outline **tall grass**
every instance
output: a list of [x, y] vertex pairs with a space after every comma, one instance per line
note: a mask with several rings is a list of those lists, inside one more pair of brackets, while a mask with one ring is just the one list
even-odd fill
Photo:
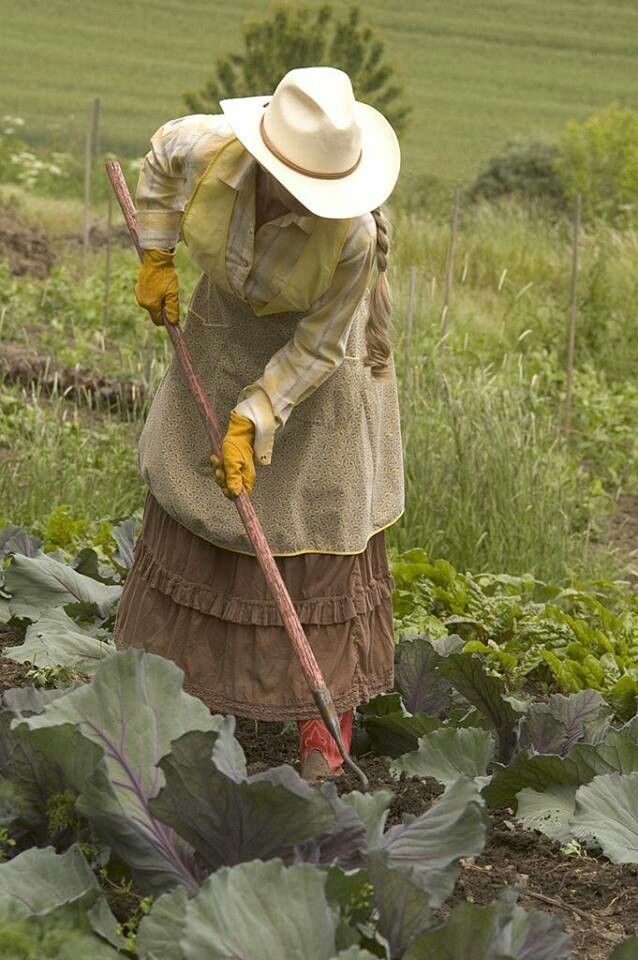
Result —
[[[634, 327], [636, 233], [586, 224], [583, 240], [572, 435], [565, 437], [558, 430], [563, 388], [565, 328], [569, 281], [569, 224], [510, 204], [463, 209], [460, 222], [448, 337], [440, 343], [442, 295], [449, 230], [446, 221], [392, 210], [391, 280], [394, 290], [394, 339], [402, 412], [407, 501], [406, 517], [389, 532], [389, 542], [400, 549], [417, 544], [463, 568], [522, 571], [553, 579], [588, 560], [587, 544], [600, 503], [588, 491], [597, 483], [632, 485], [638, 475], [638, 455], [632, 440], [636, 393], [630, 391], [638, 358]], [[136, 468], [137, 436], [147, 409], [140, 404], [128, 425], [116, 414], [92, 410], [90, 397], [48, 399], [36, 385], [31, 395], [5, 386], [0, 411], [0, 516], [28, 525], [62, 503], [89, 516], [115, 516], [141, 507], [144, 490]], [[11, 277], [0, 268], [0, 334], [19, 350], [48, 354], [59, 364], [71, 368], [77, 363], [113, 377], [139, 382], [152, 394], [171, 355], [165, 332], [153, 327], [134, 302], [135, 258], [127, 249], [114, 250], [110, 321], [104, 324], [102, 307], [104, 251], [95, 251], [83, 276], [78, 250], [61, 248], [59, 264], [46, 281]], [[405, 338], [407, 282], [411, 265], [417, 266], [417, 295], [410, 349]], [[197, 274], [180, 248], [179, 267], [184, 309]], [[580, 461], [587, 460], [593, 475], [584, 474]]]
[[389, 538], [400, 550], [422, 545], [432, 556], [443, 556], [460, 569], [505, 570], [514, 575], [529, 572], [542, 579], [561, 580], [580, 557], [588, 535], [587, 484], [569, 456], [556, 425], [531, 386], [522, 379], [511, 381], [480, 370], [463, 375], [458, 369], [441, 375], [431, 366], [422, 370], [418, 389], [411, 391], [402, 418], [406, 480], [406, 513]]
[[0, 526], [10, 521], [30, 528], [60, 506], [68, 506], [73, 517], [112, 518], [127, 516], [139, 509], [143, 499], [143, 483], [137, 469], [136, 444], [140, 424], [127, 422], [110, 414], [92, 415], [84, 405], [70, 403], [62, 397], [45, 398], [34, 385], [30, 390], [0, 384]]
[[[638, 361], [638, 349], [632, 333], [636, 287], [636, 236], [633, 230], [618, 231], [601, 224], [587, 225], [582, 238], [574, 432], [566, 438], [559, 429], [564, 383], [566, 317], [569, 294], [570, 233], [567, 221], [547, 218], [513, 203], [464, 208], [458, 236], [449, 332], [444, 344], [440, 339], [443, 286], [449, 229], [446, 223], [399, 212], [395, 214], [392, 279], [395, 295], [395, 350], [401, 388], [407, 507], [404, 519], [390, 534], [390, 542], [401, 549], [418, 544], [464, 568], [522, 571], [549, 578], [563, 577], [569, 567], [597, 566], [600, 558], [585, 548], [605, 501], [589, 492], [598, 479], [614, 489], [637, 476], [627, 412], [636, 408], [631, 386]], [[417, 297], [410, 344], [406, 337], [407, 278], [411, 264], [418, 270]], [[580, 465], [586, 459], [594, 475], [587, 475]]]
[[[566, 218], [551, 217], [516, 203], [478, 204], [463, 203], [456, 246], [453, 297], [446, 354], [462, 367], [500, 363], [504, 354], [523, 354], [540, 370], [546, 356], [551, 353], [556, 375], [561, 375], [566, 351], [566, 328], [571, 260], [571, 224]], [[591, 363], [614, 379], [633, 379], [638, 361], [638, 340], [634, 334], [635, 303], [638, 293], [638, 231], [628, 228], [619, 230], [598, 221], [583, 223], [580, 250], [576, 367]], [[415, 341], [436, 342], [439, 332], [449, 230], [447, 222], [429, 217], [426, 210], [420, 215], [396, 211], [392, 216], [391, 280], [395, 293], [395, 342], [400, 353], [405, 325], [408, 271], [411, 265], [417, 266], [417, 308], [415, 314]]]

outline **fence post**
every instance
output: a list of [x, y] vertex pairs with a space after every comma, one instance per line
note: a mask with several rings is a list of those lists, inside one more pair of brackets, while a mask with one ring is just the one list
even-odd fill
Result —
[[83, 227], [83, 264], [85, 274], [87, 268], [89, 247], [90, 245], [89, 237], [90, 229], [90, 197], [91, 173], [93, 158], [93, 149], [92, 145], [93, 129], [93, 106], [87, 110], [85, 136], [84, 192]]
[[572, 252], [572, 261], [568, 331], [568, 341], [565, 402], [564, 415], [564, 431], [569, 431], [571, 427], [571, 406], [577, 315], [577, 282], [579, 263], [579, 241], [581, 217], [581, 195], [577, 193], [575, 201], [573, 223]]
[[449, 322], [449, 308], [451, 297], [453, 282], [453, 276], [454, 256], [457, 232], [460, 197], [460, 187], [456, 186], [454, 193], [453, 206], [450, 231], [450, 241], [448, 249], [445, 280], [444, 297], [444, 302], [441, 317], [441, 340], [444, 340], [448, 330]]
[[105, 277], [103, 319], [103, 326], [106, 330], [109, 321], [110, 303], [111, 269], [111, 244], [112, 222], [112, 195], [109, 191], [108, 200], [106, 250]]
[[93, 104], [92, 123], [92, 155], [94, 163], [98, 156], [100, 144], [100, 111], [101, 105], [100, 98], [96, 97]]
[[416, 294], [416, 282], [417, 270], [416, 266], [411, 266], [409, 271], [408, 294], [406, 317], [406, 331], [404, 353], [404, 409], [406, 408], [408, 396], [412, 378], [409, 373], [410, 367], [409, 367], [412, 342], [413, 322]]

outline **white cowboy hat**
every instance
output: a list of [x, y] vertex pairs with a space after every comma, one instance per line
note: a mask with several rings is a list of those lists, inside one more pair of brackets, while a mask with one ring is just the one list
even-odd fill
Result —
[[296, 198], [313, 213], [323, 218], [342, 219], [359, 216], [376, 208], [388, 198], [396, 183], [400, 168], [400, 147], [392, 126], [378, 110], [355, 99], [350, 78], [341, 70], [330, 67], [295, 68], [285, 75], [272, 95], [220, 100], [220, 105], [238, 139], [255, 159], [265, 168]]

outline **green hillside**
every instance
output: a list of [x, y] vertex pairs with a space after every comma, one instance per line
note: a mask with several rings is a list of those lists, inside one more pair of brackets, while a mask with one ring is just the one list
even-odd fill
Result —
[[[364, 9], [370, 21], [383, 31], [415, 111], [403, 144], [406, 170], [465, 179], [512, 134], [529, 132], [555, 134], [569, 117], [579, 118], [613, 99], [638, 107], [638, 1], [630, 0], [490, 0], [472, 4], [464, 0], [369, 0]], [[80, 148], [86, 106], [94, 96], [101, 96], [104, 114], [102, 147], [129, 154], [143, 154], [151, 134], [161, 122], [184, 113], [181, 92], [202, 84], [216, 55], [232, 49], [238, 43], [242, 19], [249, 13], [265, 13], [270, 5], [262, 0], [188, 0], [82, 0], [0, 0], [0, 113], [17, 114], [27, 119], [27, 137]]]

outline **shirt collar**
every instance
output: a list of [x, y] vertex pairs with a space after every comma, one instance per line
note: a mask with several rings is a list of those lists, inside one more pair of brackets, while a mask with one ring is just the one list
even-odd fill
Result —
[[[238, 193], [247, 182], [248, 178], [256, 173], [257, 160], [245, 149], [238, 158], [235, 163], [223, 165], [217, 173], [217, 177]], [[317, 219], [315, 215], [306, 216], [289, 212], [276, 221], [281, 228], [293, 223], [297, 225], [307, 234], [311, 234]]]
[[301, 216], [291, 212], [289, 212], [277, 220], [280, 227], [284, 227], [294, 223], [302, 229], [305, 233], [310, 234], [312, 233], [313, 227], [317, 219], [315, 215], [307, 216]]
[[245, 148], [234, 163], [222, 163], [217, 173], [218, 178], [238, 192], [239, 191], [249, 175], [256, 170], [256, 160]]

